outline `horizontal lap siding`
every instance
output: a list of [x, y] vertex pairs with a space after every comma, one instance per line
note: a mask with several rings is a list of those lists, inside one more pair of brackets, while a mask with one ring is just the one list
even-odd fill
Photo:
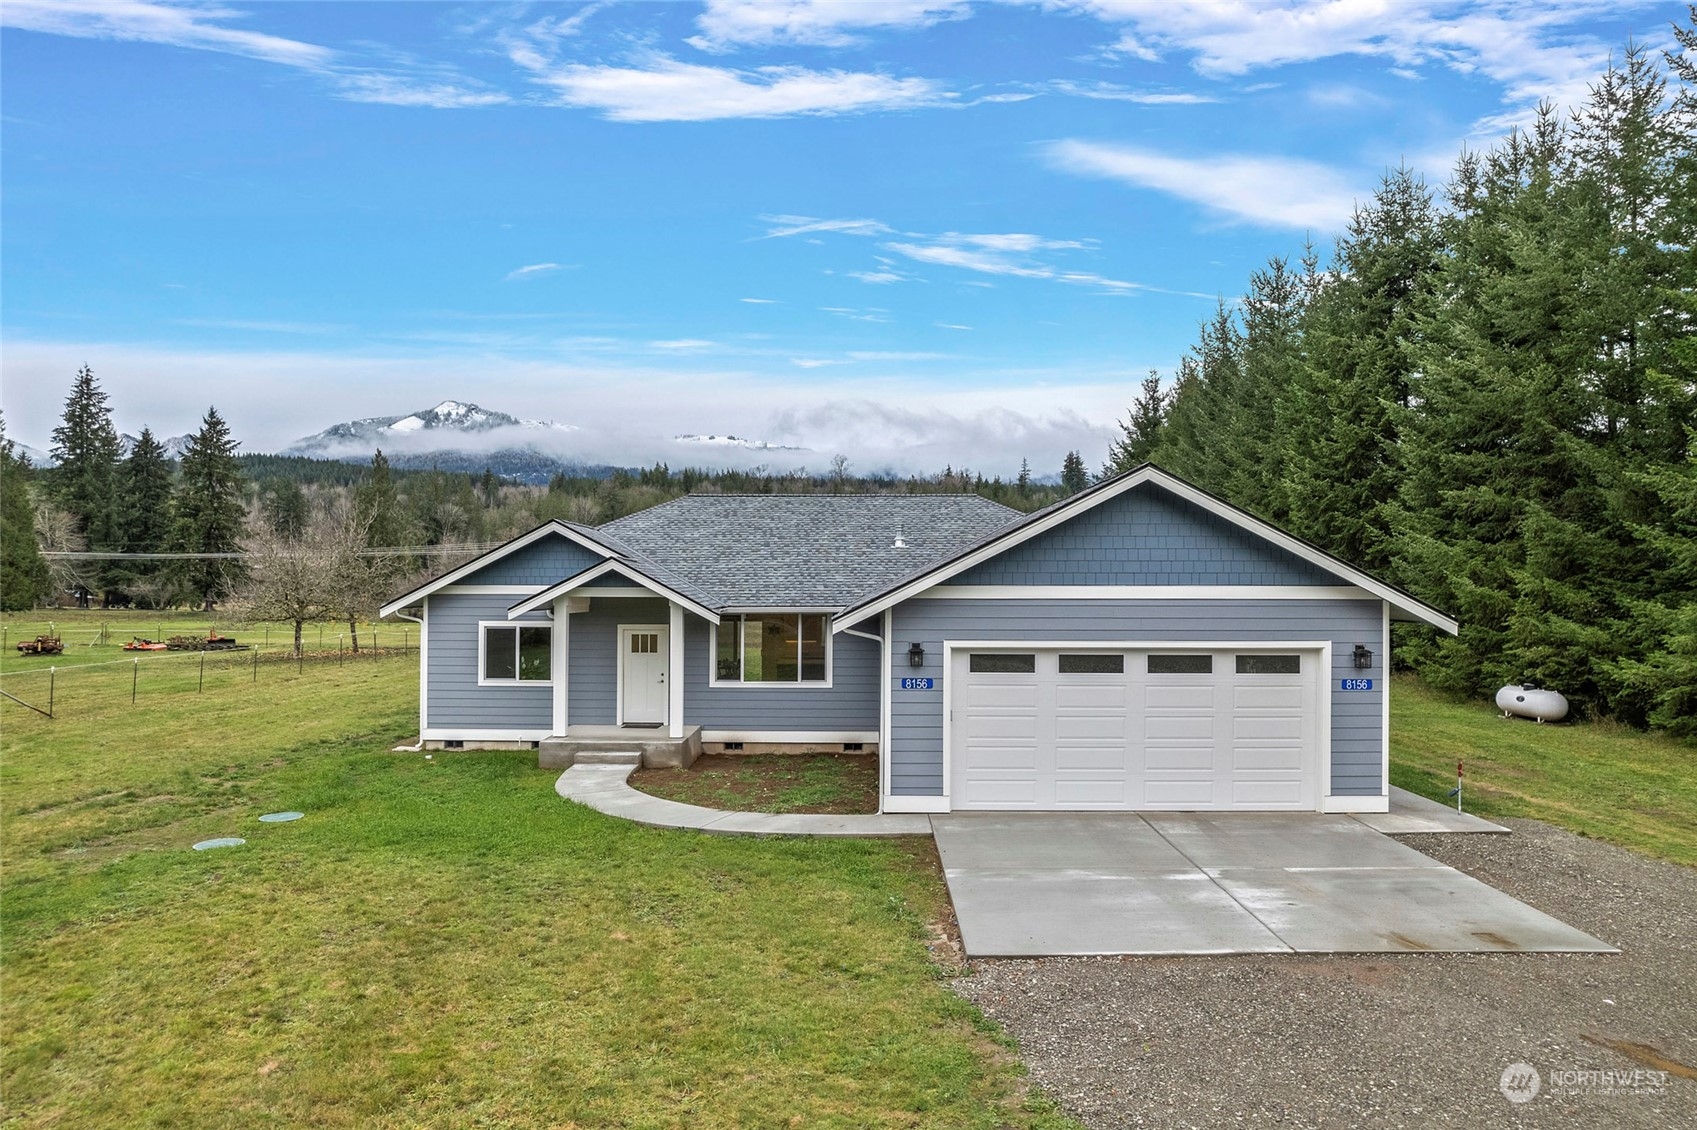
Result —
[[605, 560], [603, 556], [561, 535], [549, 535], [460, 579], [455, 583], [471, 585], [524, 585], [551, 586]]
[[636, 597], [591, 597], [589, 610], [570, 615], [570, 676], [568, 692], [568, 722], [572, 725], [614, 725], [617, 720], [618, 629], [620, 625], [665, 625], [668, 621], [668, 604], [664, 599]]
[[1100, 505], [951, 579], [953, 585], [1251, 585], [1340, 585], [1338, 577], [1209, 512], [1148, 484]]
[[777, 686], [711, 686], [711, 625], [696, 616], [686, 616], [685, 651], [685, 721], [711, 729], [759, 731], [877, 731], [879, 723], [878, 685], [881, 660], [879, 644], [863, 638], [838, 633], [832, 643], [832, 687]]
[[[546, 685], [514, 686], [478, 686], [478, 621], [505, 621], [513, 597], [500, 595], [437, 594], [427, 599], [428, 685], [425, 727], [432, 729], [479, 729], [548, 730], [552, 724], [551, 688]], [[549, 623], [544, 613], [525, 616], [519, 623]]]
[[[1381, 637], [1382, 603], [1376, 600], [931, 600], [920, 598], [901, 604], [893, 611], [893, 638], [901, 665], [893, 671], [889, 760], [893, 795], [934, 796], [943, 793], [943, 641], [1002, 640], [1248, 642], [1333, 641], [1331, 795], [1377, 795], [1381, 794], [1384, 642]], [[1357, 642], [1373, 650], [1375, 669], [1356, 671], [1351, 656]], [[1339, 678], [1373, 677], [1371, 692], [1338, 691]], [[912, 676], [933, 677], [935, 690], [901, 691], [900, 679]], [[904, 652], [916, 641], [925, 648], [925, 667], [916, 670], [906, 665]]]

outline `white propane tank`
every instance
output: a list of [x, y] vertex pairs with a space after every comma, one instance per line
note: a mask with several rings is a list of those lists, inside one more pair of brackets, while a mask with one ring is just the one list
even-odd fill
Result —
[[1563, 695], [1553, 690], [1540, 689], [1527, 685], [1506, 685], [1497, 692], [1495, 699], [1497, 707], [1504, 712], [1504, 716], [1518, 716], [1533, 719], [1540, 723], [1561, 721], [1568, 714], [1569, 704]]

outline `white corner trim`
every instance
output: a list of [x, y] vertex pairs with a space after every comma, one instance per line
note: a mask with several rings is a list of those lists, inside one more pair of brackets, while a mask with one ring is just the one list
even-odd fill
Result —
[[916, 813], [943, 814], [951, 811], [949, 798], [945, 796], [894, 796], [886, 795], [882, 797], [881, 811], [889, 813]]
[[994, 600], [1047, 599], [1109, 600], [1116, 599], [1197, 600], [1381, 600], [1358, 586], [1276, 586], [1272, 585], [1210, 586], [1152, 586], [1130, 585], [1102, 586], [1070, 585], [953, 585], [943, 584], [921, 592], [922, 599], [990, 599]]
[[807, 743], [873, 743], [879, 740], [878, 731], [832, 730], [802, 731], [703, 729], [700, 736], [703, 742], [764, 742], [784, 744]]
[[878, 750], [880, 781], [880, 812], [891, 811], [888, 807], [891, 787], [890, 773], [891, 763], [890, 737], [892, 732], [891, 721], [892, 691], [892, 635], [893, 613], [886, 609], [881, 615], [880, 666], [881, 676], [880, 689]]
[[1291, 535], [1148, 464], [1142, 468], [1076, 497], [1042, 518], [1019, 525], [968, 554], [930, 570], [871, 601], [847, 611], [845, 618], [858, 622], [936, 586], [1144, 483], [1152, 482], [1171, 493], [1387, 601], [1400, 610], [1453, 635], [1460, 629], [1455, 620]]
[[614, 551], [554, 520], [504, 544], [382, 606], [378, 615], [385, 617], [473, 573], [490, 564], [551, 534], [562, 536], [605, 558], [615, 557]]
[[1329, 795], [1322, 798], [1321, 812], [1329, 814], [1368, 813], [1385, 813], [1389, 811], [1388, 796], [1333, 796]]
[[1382, 657], [1380, 662], [1382, 714], [1381, 725], [1381, 788], [1388, 795], [1389, 782], [1391, 717], [1390, 704], [1391, 639], [1389, 609], [1387, 603], [1384, 607], [1382, 622]]
[[565, 735], [569, 726], [570, 628], [569, 597], [560, 597], [554, 602], [552, 614], [551, 659], [552, 689], [552, 734]]
[[668, 712], [667, 732], [669, 737], [675, 739], [682, 738], [684, 729], [685, 647], [683, 609], [676, 602], [668, 604], [668, 668], [667, 672]]

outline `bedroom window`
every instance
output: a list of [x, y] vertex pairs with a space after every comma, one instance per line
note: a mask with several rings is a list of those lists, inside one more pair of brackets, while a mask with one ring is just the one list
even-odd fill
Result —
[[829, 677], [828, 648], [828, 616], [815, 614], [768, 612], [724, 616], [715, 630], [714, 659], [714, 681], [724, 683], [798, 684], [827, 682]]
[[481, 625], [480, 684], [500, 683], [549, 682], [551, 678], [551, 627], [546, 625], [497, 624]]

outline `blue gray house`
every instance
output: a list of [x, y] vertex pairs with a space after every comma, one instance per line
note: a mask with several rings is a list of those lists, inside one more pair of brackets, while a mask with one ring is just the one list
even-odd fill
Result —
[[1418, 621], [1454, 634], [1456, 622], [1413, 597], [1153, 466], [1143, 466], [1027, 516], [972, 495], [690, 495], [597, 527], [552, 521], [393, 600], [382, 611], [421, 623], [420, 736], [429, 748], [537, 748], [543, 766], [567, 766], [579, 750], [636, 747], [648, 764], [686, 764], [704, 750], [857, 750], [879, 757], [883, 811], [936, 812], [965, 809], [1387, 810], [1390, 622]]

